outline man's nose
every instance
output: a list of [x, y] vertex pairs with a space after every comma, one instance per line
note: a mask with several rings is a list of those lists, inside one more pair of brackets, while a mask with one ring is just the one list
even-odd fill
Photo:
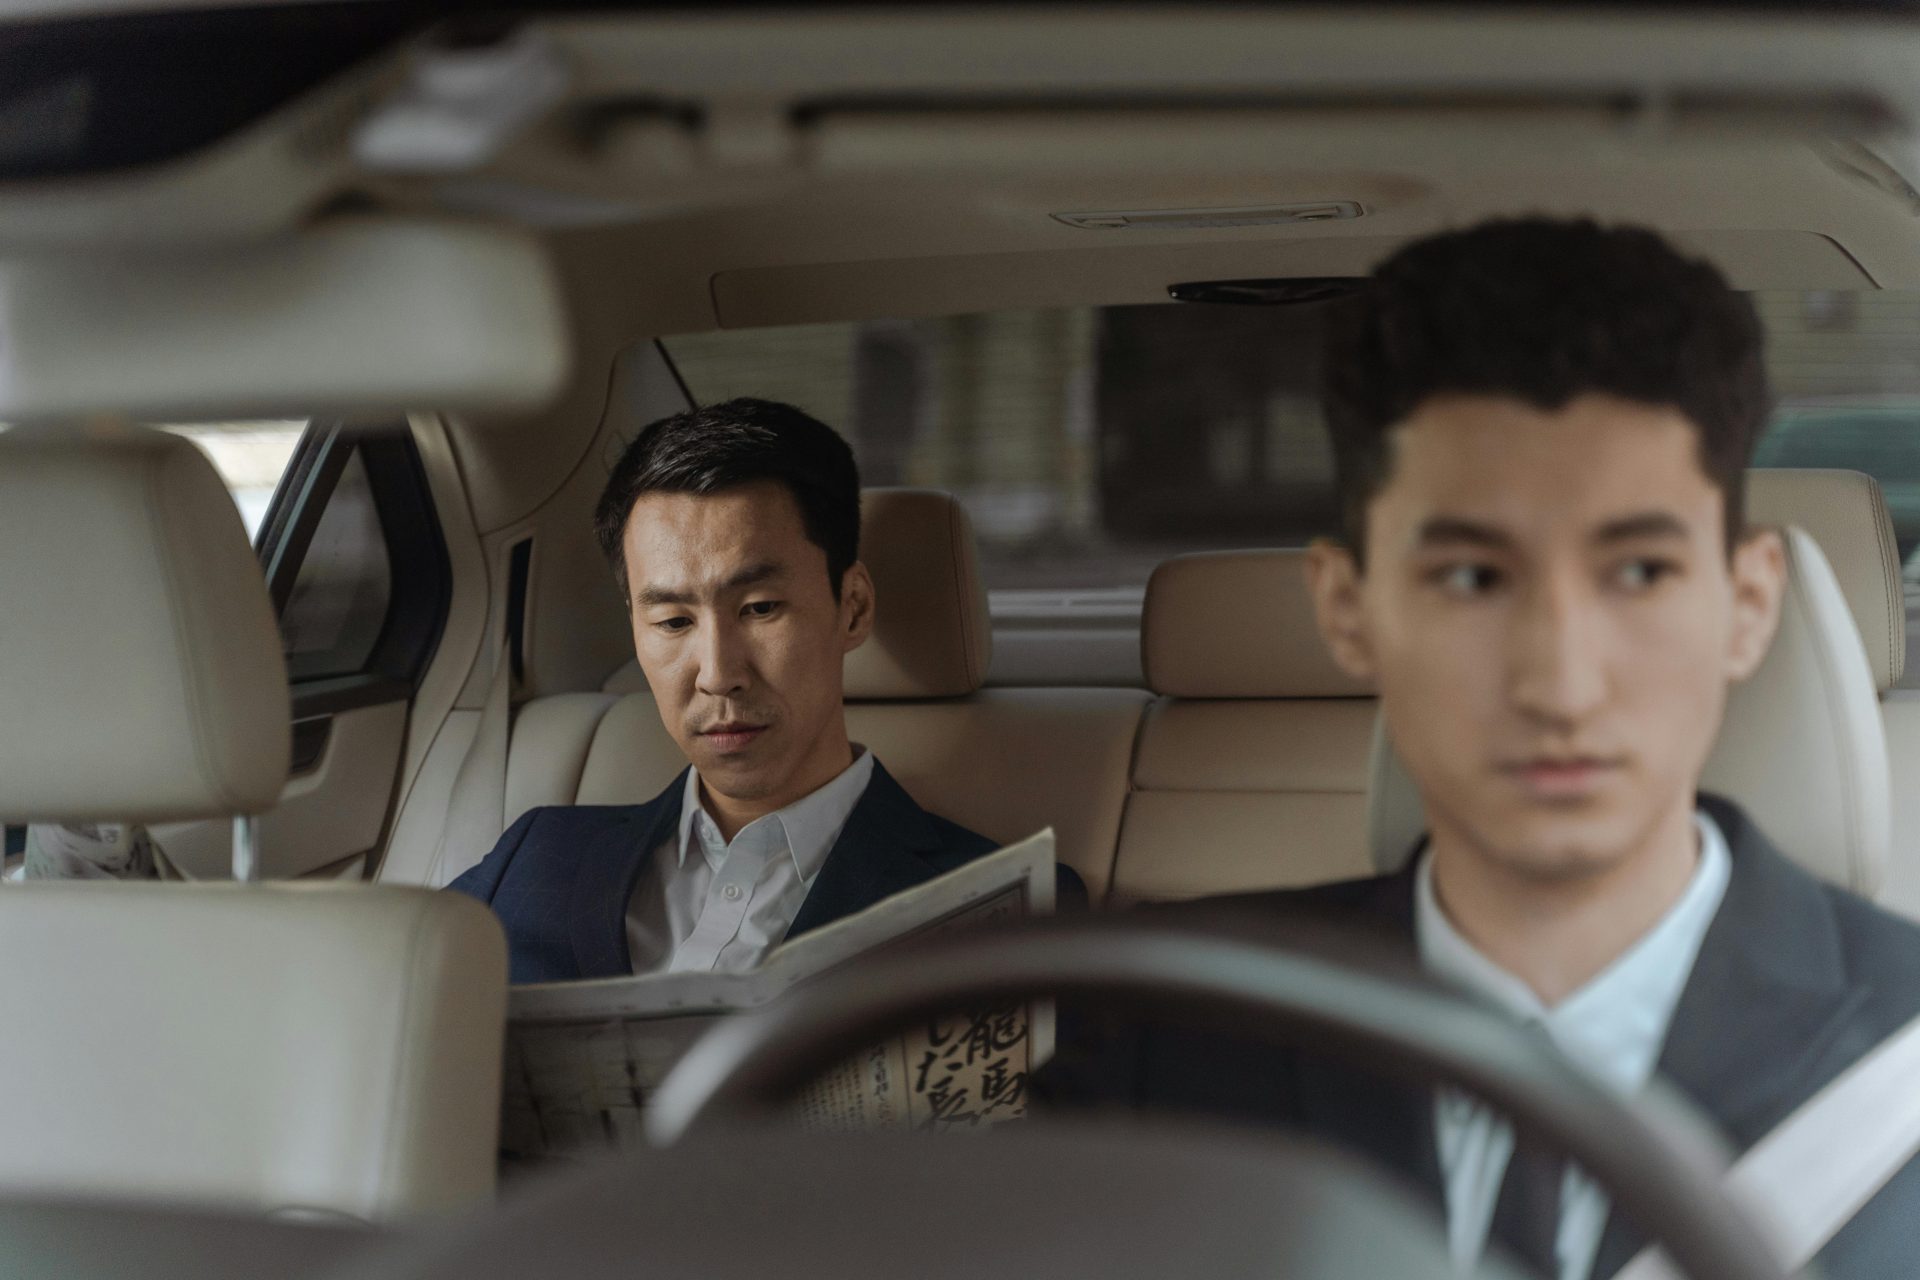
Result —
[[698, 643], [698, 669], [696, 675], [696, 687], [701, 694], [716, 698], [734, 697], [744, 691], [748, 683], [747, 647], [739, 626], [730, 620], [723, 620], [705, 628]]
[[1609, 679], [1605, 661], [1605, 623], [1591, 593], [1574, 584], [1543, 584], [1523, 597], [1515, 621], [1511, 662], [1512, 697], [1521, 712], [1563, 728], [1575, 724], [1597, 709], [1607, 697]]

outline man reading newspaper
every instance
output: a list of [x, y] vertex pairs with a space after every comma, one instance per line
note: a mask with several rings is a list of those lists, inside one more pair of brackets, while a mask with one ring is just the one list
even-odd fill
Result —
[[[450, 886], [490, 905], [507, 929], [513, 982], [550, 982], [645, 973], [738, 973], [753, 969], [781, 942], [850, 915], [989, 853], [993, 842], [921, 809], [866, 749], [850, 742], [842, 707], [843, 657], [869, 639], [876, 607], [874, 582], [859, 559], [860, 487], [852, 451], [832, 429], [791, 406], [744, 398], [667, 418], [644, 427], [614, 466], [594, 516], [599, 539], [628, 605], [636, 654], [664, 723], [691, 765], [662, 794], [640, 806], [539, 807], [514, 822], [489, 854]], [[1068, 900], [1085, 898], [1078, 877], [1063, 867], [1061, 891]]]
[[[646, 1140], [655, 1088], [716, 1017], [765, 1005], [807, 979], [881, 951], [953, 931], [998, 928], [1054, 909], [1055, 869], [1052, 831], [1043, 831], [779, 947], [748, 973], [658, 973], [592, 981], [523, 985], [512, 991], [501, 1146], [509, 1160], [535, 1159], [606, 1143], [635, 1143]], [[1048, 1004], [1006, 1000], [930, 1011], [896, 1035], [861, 1048], [798, 1097], [793, 1117], [812, 1128], [884, 1128], [938, 1131], [986, 1127], [1025, 1115], [1028, 1077], [1052, 1053], [1052, 1010]]]

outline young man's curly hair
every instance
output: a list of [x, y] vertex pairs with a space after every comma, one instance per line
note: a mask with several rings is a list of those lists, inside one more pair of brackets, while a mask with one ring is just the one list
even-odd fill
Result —
[[1390, 475], [1392, 430], [1432, 396], [1449, 393], [1510, 396], [1552, 412], [1584, 393], [1601, 393], [1678, 410], [1696, 427], [1702, 468], [1724, 495], [1728, 552], [1744, 532], [1744, 473], [1771, 407], [1763, 360], [1763, 330], [1754, 306], [1709, 263], [1682, 255], [1653, 231], [1536, 217], [1495, 221], [1417, 241], [1384, 261], [1366, 288], [1335, 309], [1321, 384], [1348, 546], [1364, 561], [1365, 509]]

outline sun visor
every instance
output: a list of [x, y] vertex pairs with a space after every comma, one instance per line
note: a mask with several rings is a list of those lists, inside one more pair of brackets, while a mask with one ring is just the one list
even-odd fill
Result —
[[570, 347], [563, 303], [545, 249], [531, 236], [478, 226], [355, 219], [248, 246], [146, 252], [24, 255], [0, 259], [0, 422], [111, 411], [145, 419], [408, 410], [522, 410], [537, 407], [556, 395], [568, 370]]

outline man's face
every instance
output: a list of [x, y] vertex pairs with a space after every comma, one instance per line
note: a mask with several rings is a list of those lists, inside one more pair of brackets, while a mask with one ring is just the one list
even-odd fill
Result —
[[829, 582], [824, 551], [807, 538], [797, 502], [786, 486], [767, 480], [708, 495], [651, 492], [636, 501], [623, 536], [636, 654], [667, 728], [710, 790], [741, 804], [777, 809], [828, 782], [849, 760], [842, 706], [843, 656], [865, 640], [872, 626], [872, 585], [863, 565], [849, 569], [837, 601]]
[[1632, 854], [1677, 807], [1688, 805], [1719, 726], [1729, 683], [1752, 674], [1771, 639], [1786, 571], [1778, 537], [1759, 533], [1726, 555], [1722, 495], [1700, 467], [1696, 432], [1678, 411], [1589, 394], [1550, 414], [1506, 397], [1455, 395], [1423, 403], [1394, 433], [1390, 478], [1367, 509], [1365, 573], [1338, 547], [1316, 547], [1309, 567], [1324, 633], [1344, 667], [1376, 681], [1391, 739], [1422, 792], [1432, 832], [1522, 875], [1559, 879], [1602, 873]]

